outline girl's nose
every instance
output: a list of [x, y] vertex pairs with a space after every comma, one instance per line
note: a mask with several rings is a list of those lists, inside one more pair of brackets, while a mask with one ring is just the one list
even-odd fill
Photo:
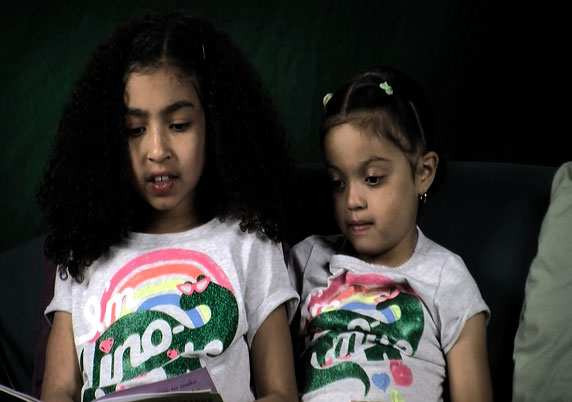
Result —
[[148, 138], [149, 140], [147, 150], [147, 159], [150, 161], [159, 163], [171, 157], [171, 153], [170, 140], [168, 133], [164, 130], [160, 128], [149, 128], [149, 133]]
[[367, 207], [367, 203], [365, 198], [363, 192], [358, 184], [348, 184], [347, 191], [347, 208], [350, 210], [356, 210], [363, 209]]

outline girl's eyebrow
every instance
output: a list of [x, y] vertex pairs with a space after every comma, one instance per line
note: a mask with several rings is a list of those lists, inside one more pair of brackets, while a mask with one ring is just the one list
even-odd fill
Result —
[[[165, 116], [169, 115], [183, 108], [191, 107], [189, 108], [196, 108], [192, 102], [184, 100], [181, 100], [167, 106], [160, 111], [160, 115]], [[149, 112], [138, 108], [132, 108], [128, 107], [126, 111], [126, 115], [137, 117], [147, 117], [149, 114]]]
[[360, 166], [365, 167], [366, 167], [370, 164], [376, 162], [391, 162], [391, 160], [387, 158], [380, 156], [374, 156], [367, 159], [360, 163]]
[[181, 100], [169, 105], [163, 109], [160, 113], [162, 115], [167, 115], [171, 114], [180, 109], [188, 107], [192, 108], [196, 108], [192, 102], [184, 100]]
[[339, 170], [336, 166], [326, 161], [325, 164], [326, 169]]
[[[362, 169], [367, 167], [370, 164], [376, 162], [383, 162], [387, 163], [392, 161], [391, 160], [387, 158], [380, 156], [373, 156], [359, 163], [359, 167]], [[339, 168], [332, 164], [326, 161], [325, 165], [327, 169], [337, 170], [341, 170]]]

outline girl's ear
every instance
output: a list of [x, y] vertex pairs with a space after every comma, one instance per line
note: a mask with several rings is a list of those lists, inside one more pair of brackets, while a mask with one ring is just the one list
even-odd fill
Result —
[[439, 161], [439, 158], [436, 152], [430, 151], [420, 157], [417, 163], [416, 174], [415, 176], [417, 189], [418, 194], [421, 195], [427, 192], [431, 185], [435, 177]]

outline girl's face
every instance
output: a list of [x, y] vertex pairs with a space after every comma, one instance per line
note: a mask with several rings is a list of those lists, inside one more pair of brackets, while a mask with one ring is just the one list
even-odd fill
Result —
[[194, 85], [194, 79], [180, 75], [176, 69], [163, 67], [158, 69], [131, 73], [126, 80], [125, 101], [127, 110], [125, 119], [129, 137], [128, 142], [131, 161], [131, 180], [136, 190], [153, 208], [157, 212], [146, 231], [154, 233], [176, 232], [188, 229], [200, 224], [196, 200], [197, 185], [202, 174], [205, 162], [205, 118], [203, 108]]
[[413, 176], [411, 165], [403, 152], [387, 139], [359, 131], [350, 124], [344, 124], [329, 130], [324, 139], [324, 150], [327, 167], [332, 186], [336, 221], [342, 231], [351, 243], [361, 259], [371, 263], [389, 266], [398, 266], [407, 261], [412, 254], [417, 241], [416, 220], [418, 201], [418, 196], [427, 190], [425, 178], [427, 171], [422, 168]]

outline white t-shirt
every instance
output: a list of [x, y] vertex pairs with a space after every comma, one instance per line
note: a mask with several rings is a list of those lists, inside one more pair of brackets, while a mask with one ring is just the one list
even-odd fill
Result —
[[297, 303], [298, 295], [290, 285], [281, 246], [257, 235], [242, 232], [237, 222], [214, 219], [204, 225], [185, 232], [169, 234], [153, 234], [133, 233], [123, 243], [113, 247], [87, 269], [83, 283], [79, 284], [70, 277], [66, 280], [56, 279], [54, 298], [46, 310], [46, 314], [57, 311], [71, 312], [77, 354], [83, 379], [82, 400], [88, 401], [114, 391], [170, 378], [200, 367], [206, 367], [223, 399], [230, 401], [254, 400], [250, 378], [249, 348], [257, 330], [271, 312], [285, 302]]
[[442, 401], [442, 384], [445, 377], [445, 355], [455, 343], [466, 321], [479, 312], [490, 313], [474, 281], [460, 257], [430, 240], [419, 231], [419, 237], [413, 256], [400, 267], [391, 268], [367, 263], [350, 255], [338, 254], [344, 239], [340, 237], [310, 237], [293, 247], [292, 253], [295, 270], [302, 297], [301, 318], [303, 385], [303, 401]]

